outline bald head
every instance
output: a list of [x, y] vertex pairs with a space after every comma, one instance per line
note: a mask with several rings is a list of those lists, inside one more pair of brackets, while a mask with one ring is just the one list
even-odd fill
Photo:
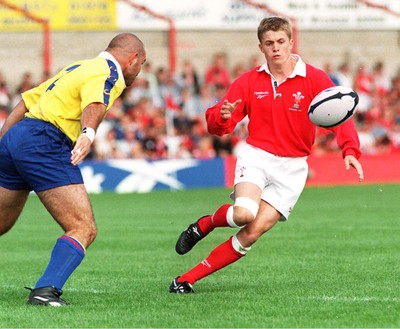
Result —
[[144, 45], [142, 41], [135, 35], [131, 33], [121, 33], [114, 37], [110, 42], [106, 50], [107, 51], [113, 53], [121, 53], [119, 54], [128, 53], [134, 53], [136, 52], [143, 56], [144, 51]]
[[113, 55], [120, 65], [124, 78], [125, 82], [127, 86], [131, 85], [137, 76], [140, 72], [142, 66], [146, 60], [146, 54], [143, 43], [138, 37], [131, 33], [121, 33], [114, 37], [110, 42], [106, 50], [108, 52]]

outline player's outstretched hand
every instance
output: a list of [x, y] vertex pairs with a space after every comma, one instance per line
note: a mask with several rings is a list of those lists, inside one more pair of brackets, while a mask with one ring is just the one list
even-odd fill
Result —
[[86, 136], [82, 134], [78, 138], [72, 151], [71, 152], [71, 162], [73, 165], [77, 165], [82, 161], [83, 161], [89, 152], [91, 147], [91, 143], [90, 139]]
[[345, 166], [346, 170], [349, 170], [351, 166], [352, 167], [355, 168], [359, 176], [359, 180], [360, 182], [364, 179], [364, 175], [363, 171], [362, 166], [358, 160], [352, 155], [347, 155], [344, 159]]
[[232, 103], [231, 104], [228, 100], [224, 100], [220, 111], [221, 117], [225, 120], [231, 118], [231, 114], [242, 101], [243, 100], [239, 99]]

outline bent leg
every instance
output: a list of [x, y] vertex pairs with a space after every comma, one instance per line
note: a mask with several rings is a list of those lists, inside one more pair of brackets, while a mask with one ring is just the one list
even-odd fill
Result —
[[0, 235], [4, 234], [10, 230], [16, 222], [20, 215], [29, 195], [29, 190], [11, 190], [4, 188], [0, 186]]
[[252, 244], [264, 233], [270, 229], [279, 221], [281, 214], [270, 205], [264, 201], [261, 201], [260, 208], [256, 217], [255, 220], [243, 227], [238, 233], [214, 249], [207, 258], [177, 279], [180, 282], [188, 282], [192, 284], [201, 279], [237, 261], [246, 255]]
[[53, 249], [50, 260], [45, 272], [37, 282], [35, 288], [53, 286], [60, 292], [65, 283], [73, 272], [79, 265], [84, 257], [86, 249], [95, 239], [97, 231], [89, 198], [83, 184], [64, 186], [40, 192], [38, 194], [42, 202], [53, 217], [63, 229], [65, 234], [58, 239]]

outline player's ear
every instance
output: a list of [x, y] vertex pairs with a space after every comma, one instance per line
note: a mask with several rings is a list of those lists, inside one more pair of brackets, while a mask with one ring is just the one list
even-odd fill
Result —
[[129, 56], [129, 60], [128, 61], [130, 65], [132, 65], [136, 64], [137, 61], [139, 56], [138, 52], [133, 52], [135, 53], [131, 53]]

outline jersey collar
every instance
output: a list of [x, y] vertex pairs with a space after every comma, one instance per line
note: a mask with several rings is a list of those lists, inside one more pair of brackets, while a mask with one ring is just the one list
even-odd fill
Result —
[[123, 74], [121, 67], [119, 63], [114, 57], [112, 54], [106, 51], [103, 51], [97, 56], [103, 58], [110, 60], [116, 65], [118, 72], [119, 76], [122, 77], [122, 79], [121, 79], [124, 83], [124, 84], [126, 88], [125, 82], [124, 78], [123, 80]]
[[[291, 55], [297, 62], [295, 67], [292, 73], [288, 78], [292, 78], [296, 76], [297, 75], [304, 77], [306, 77], [306, 66], [305, 62], [303, 62], [300, 56], [295, 54], [291, 54]], [[264, 71], [270, 75], [272, 76], [272, 75], [268, 67], [267, 63], [265, 63], [256, 71], [260, 72]]]

